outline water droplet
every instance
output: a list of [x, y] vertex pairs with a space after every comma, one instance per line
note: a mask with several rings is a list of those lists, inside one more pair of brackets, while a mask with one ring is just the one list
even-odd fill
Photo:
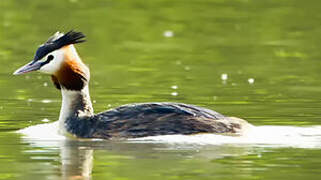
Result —
[[46, 83], [45, 81], [43, 84], [44, 87], [47, 87], [48, 85], [47, 81]]
[[248, 81], [249, 84], [253, 84], [255, 81], [255, 79], [253, 78], [249, 78]]
[[40, 121], [44, 122], [49, 122], [50, 120], [46, 118]]
[[221, 73], [221, 78], [224, 82], [225, 81], [228, 79], [228, 74], [224, 74], [226, 73], [222, 74]]
[[40, 102], [45, 103], [51, 103], [53, 101], [48, 99], [44, 99]]
[[176, 85], [171, 86], [172, 89], [178, 89], [178, 86]]
[[164, 31], [163, 36], [169, 38], [169, 37], [173, 37], [174, 35], [173, 31], [169, 30], [165, 30], [167, 31]]
[[185, 66], [184, 68], [187, 72], [188, 70], [189, 72], [190, 68], [189, 66]]
[[179, 94], [176, 92], [172, 92], [171, 95], [173, 96], [177, 96]]
[[258, 154], [257, 157], [260, 158], [263, 156], [260, 154]]
[[93, 100], [93, 103], [96, 103], [96, 100]]

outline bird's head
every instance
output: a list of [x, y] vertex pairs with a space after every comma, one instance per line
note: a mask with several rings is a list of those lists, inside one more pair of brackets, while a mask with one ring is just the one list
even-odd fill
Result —
[[32, 61], [18, 69], [12, 74], [17, 75], [23, 74], [34, 71], [39, 71], [43, 73], [50, 74], [55, 85], [59, 89], [63, 88], [69, 90], [80, 90], [88, 83], [89, 79], [89, 69], [84, 65], [79, 56], [73, 44], [84, 42], [85, 35], [80, 32], [70, 31], [65, 34], [57, 32], [52, 36], [43, 44], [38, 48]]

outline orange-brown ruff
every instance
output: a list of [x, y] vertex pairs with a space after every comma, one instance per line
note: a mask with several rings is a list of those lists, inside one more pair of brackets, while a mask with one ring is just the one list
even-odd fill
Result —
[[241, 134], [247, 130], [251, 125], [244, 120], [232, 117], [227, 117], [221, 114], [211, 110], [197, 106], [179, 103], [161, 102], [130, 104], [122, 106], [102, 112], [98, 114], [94, 114], [90, 98], [88, 86], [90, 78], [89, 70], [80, 58], [73, 44], [84, 42], [84, 35], [80, 32], [71, 31], [65, 34], [57, 33], [44, 44], [38, 48], [34, 60], [13, 73], [16, 75], [38, 70], [42, 72], [50, 74], [54, 85], [62, 92], [62, 105], [59, 118], [60, 132], [70, 134], [76, 137], [83, 138], [99, 138], [108, 139], [131, 138], [160, 135], [183, 134], [210, 133]]
[[71, 45], [69, 45], [62, 48], [64, 52], [64, 56], [65, 60], [62, 64], [61, 67], [55, 74], [51, 75], [52, 80], [55, 86], [59, 89], [61, 88], [60, 85], [64, 86], [66, 89], [75, 90], [79, 90], [83, 88], [89, 79], [89, 74], [88, 69], [83, 63], [77, 62], [77, 58], [78, 58], [73, 52], [71, 48]]

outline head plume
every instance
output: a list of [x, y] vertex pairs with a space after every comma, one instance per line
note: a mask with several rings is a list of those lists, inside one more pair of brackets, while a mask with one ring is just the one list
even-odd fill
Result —
[[59, 48], [64, 46], [66, 45], [79, 43], [84, 42], [86, 41], [82, 38], [85, 38], [85, 35], [81, 32], [76, 32], [72, 30], [65, 34], [58, 32], [57, 32], [52, 36], [49, 38], [45, 44], [52, 44], [50, 43], [56, 44]]
[[47, 40], [44, 44], [39, 47], [34, 58], [35, 61], [39, 60], [45, 56], [49, 53], [55, 50], [59, 49], [63, 47], [71, 44], [75, 44], [85, 42], [85, 35], [81, 32], [76, 32], [72, 30], [65, 34], [58, 32], [57, 32]]

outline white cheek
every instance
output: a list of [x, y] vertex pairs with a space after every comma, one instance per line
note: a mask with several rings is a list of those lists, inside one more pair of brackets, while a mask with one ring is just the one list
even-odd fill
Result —
[[60, 50], [56, 50], [58, 51], [55, 51], [51, 53], [50, 54], [54, 56], [54, 59], [47, 64], [43, 65], [39, 70], [41, 72], [49, 74], [53, 74], [59, 70], [63, 61], [64, 57], [63, 52]]

